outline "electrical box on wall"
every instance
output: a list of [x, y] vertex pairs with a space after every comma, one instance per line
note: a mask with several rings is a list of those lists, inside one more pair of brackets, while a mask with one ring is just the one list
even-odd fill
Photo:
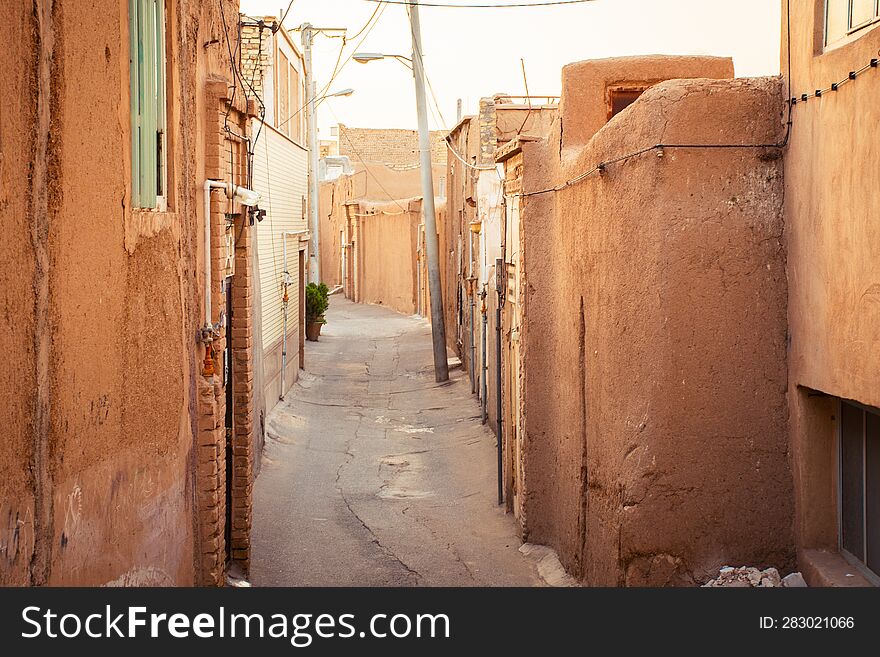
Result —
[[224, 244], [225, 244], [223, 267], [223, 277], [234, 276], [235, 258], [235, 225], [229, 222], [226, 227]]

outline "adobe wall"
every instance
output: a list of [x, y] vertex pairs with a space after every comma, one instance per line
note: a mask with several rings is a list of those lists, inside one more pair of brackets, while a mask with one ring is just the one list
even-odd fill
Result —
[[[417, 167], [420, 159], [419, 148], [419, 136], [417, 131], [400, 129], [359, 128], [339, 124], [339, 154], [350, 157], [353, 163], [362, 160], [369, 163], [382, 163], [392, 168], [410, 168]], [[446, 150], [443, 131], [430, 131], [430, 138], [432, 163], [443, 166], [446, 164]]]
[[[464, 252], [461, 265], [467, 274], [468, 256], [469, 224], [476, 219], [476, 186], [474, 172], [451, 153], [447, 160], [447, 194], [446, 209], [443, 222], [438, 224], [441, 284], [443, 292], [447, 347], [453, 353], [461, 357], [464, 369], [470, 373], [472, 367], [469, 348], [463, 348], [459, 343], [460, 338], [464, 346], [468, 347], [465, 326], [460, 320], [457, 310], [457, 299], [460, 292], [459, 259], [459, 242]], [[469, 161], [478, 156], [480, 145], [479, 124], [475, 117], [466, 117], [449, 134], [450, 143], [465, 160]], [[475, 253], [479, 253], [480, 240], [485, 236], [478, 234], [473, 237]], [[480, 273], [475, 268], [473, 275], [478, 278]], [[479, 316], [480, 305], [478, 300], [476, 312]]]
[[496, 102], [495, 109], [496, 124], [495, 129], [498, 145], [503, 144], [521, 135], [546, 136], [549, 132], [552, 124], [556, 117], [556, 106], [535, 104], [531, 109], [526, 105], [513, 105]]
[[[559, 192], [522, 197], [525, 285], [523, 338], [525, 413], [524, 461], [526, 539], [555, 547], [566, 567], [590, 585], [684, 585], [705, 580], [724, 563], [792, 566], [792, 486], [787, 454], [786, 390], [786, 288], [782, 234], [782, 170], [779, 149], [666, 149], [660, 158], [655, 150], [616, 164]], [[574, 89], [591, 82], [579, 65], [564, 69], [563, 113], [550, 140], [524, 144], [524, 190], [530, 193], [565, 182], [603, 161], [659, 143], [775, 143], [782, 139], [781, 94], [778, 82], [770, 79], [669, 81], [658, 84], [601, 129], [580, 148], [560, 153], [560, 139], [592, 129]]]
[[560, 109], [563, 140], [563, 148], [584, 146], [597, 131], [609, 121], [611, 106], [611, 90], [618, 87], [625, 89], [641, 89], [664, 80], [697, 78], [728, 79], [734, 77], [734, 64], [730, 57], [650, 55], [587, 60], [566, 65], [563, 69]]
[[[198, 408], [197, 365], [200, 355], [195, 338], [200, 321], [199, 215], [205, 146], [205, 78], [208, 70], [225, 71], [220, 49], [203, 46], [221, 32], [218, 7], [185, 1], [174, 3], [166, 43], [175, 63], [169, 81], [175, 102], [171, 124], [172, 205], [166, 213], [133, 212], [130, 207], [129, 68], [127, 2], [100, 0], [75, 7], [39, 0], [30, 8], [6, 2], [1, 21], [7, 37], [0, 46], [0, 58], [11, 66], [0, 82], [0, 204], [7, 236], [0, 246], [0, 276], [6, 320], [0, 343], [8, 363], [0, 372], [0, 392], [5, 400], [0, 459], [0, 584], [98, 585], [108, 583], [186, 585], [204, 581], [196, 504]], [[236, 20], [237, 3], [226, 2], [227, 19]]]
[[[354, 174], [344, 175], [332, 181], [322, 182], [319, 189], [319, 203], [321, 267], [321, 279], [331, 287], [342, 284], [340, 231], [346, 227], [345, 204], [363, 202], [378, 204], [421, 196], [421, 179], [419, 169], [395, 170], [383, 164], [375, 163], [362, 164], [353, 160]], [[432, 168], [435, 194], [439, 194], [442, 179], [446, 177], [446, 166], [435, 164]]]
[[[785, 161], [785, 239], [788, 255], [790, 353], [789, 358], [789, 394], [792, 416], [791, 440], [797, 496], [798, 548], [837, 548], [836, 404], [816, 395], [815, 391], [880, 408], [880, 360], [876, 357], [880, 334], [880, 288], [877, 265], [880, 260], [880, 226], [877, 221], [876, 189], [880, 188], [880, 172], [875, 164], [880, 156], [880, 144], [874, 136], [880, 111], [875, 100], [880, 96], [880, 74], [872, 67], [835, 91], [793, 106], [791, 135]], [[864, 29], [851, 42], [824, 48], [822, 31], [824, 2], [792, 2], [791, 41], [791, 96], [798, 96], [846, 79], [849, 72], [863, 67], [880, 52], [880, 31], [876, 27]], [[783, 1], [782, 71], [787, 71], [786, 5]]]
[[398, 312], [410, 315], [416, 312], [418, 228], [422, 220], [422, 205], [420, 199], [380, 204], [360, 204], [352, 214], [357, 220], [359, 241], [356, 247], [360, 270], [359, 301], [388, 307]]

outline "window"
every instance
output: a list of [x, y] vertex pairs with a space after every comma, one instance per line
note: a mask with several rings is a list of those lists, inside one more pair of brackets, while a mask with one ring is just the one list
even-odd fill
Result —
[[606, 87], [606, 99], [607, 119], [610, 120], [615, 116], [637, 100], [653, 83], [641, 83], [637, 84], [614, 85]]
[[880, 577], [880, 411], [849, 402], [841, 401], [840, 420], [840, 449], [839, 453], [840, 473], [839, 491], [840, 499], [840, 547], [850, 557], [865, 566], [876, 583]]
[[278, 118], [276, 126], [285, 134], [295, 140], [300, 140], [302, 136], [301, 126], [304, 112], [301, 111], [301, 100], [299, 74], [297, 70], [286, 56], [279, 50], [278, 55], [277, 94]]
[[278, 57], [278, 128], [289, 136], [292, 122], [291, 118], [290, 99], [288, 91], [289, 83], [289, 73], [290, 67], [289, 62], [285, 55], [279, 52]]
[[880, 0], [826, 0], [825, 29], [825, 41], [826, 45], [833, 43], [866, 26], [880, 20]]
[[166, 210], [167, 162], [165, 47], [165, 32], [164, 0], [129, 0], [130, 66], [132, 172], [132, 207]]

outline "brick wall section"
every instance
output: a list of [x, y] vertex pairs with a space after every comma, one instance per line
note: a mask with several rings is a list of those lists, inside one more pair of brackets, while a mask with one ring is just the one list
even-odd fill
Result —
[[249, 567], [253, 469], [254, 455], [251, 441], [254, 412], [253, 389], [254, 374], [253, 359], [253, 291], [254, 279], [251, 268], [253, 243], [250, 229], [247, 225], [247, 216], [240, 216], [236, 223], [236, 235], [240, 235], [235, 248], [235, 270], [232, 299], [232, 346], [233, 390], [234, 410], [233, 414], [232, 461], [231, 557], [247, 574]]
[[[248, 573], [249, 559], [253, 465], [253, 447], [250, 439], [253, 426], [253, 307], [252, 238], [246, 214], [236, 204], [230, 209], [230, 202], [219, 190], [211, 194], [211, 275], [212, 321], [216, 324], [227, 309], [224, 288], [227, 244], [227, 212], [235, 212], [232, 233], [236, 238], [234, 275], [229, 279], [232, 289], [232, 344], [226, 345], [225, 330], [211, 344], [214, 374], [199, 376], [199, 423], [197, 477], [197, 494], [201, 583], [218, 586], [224, 583], [227, 555], [227, 516], [232, 518], [229, 549], [231, 560]], [[206, 122], [206, 177], [246, 184], [246, 156], [244, 144], [227, 136], [224, 127], [226, 119], [236, 133], [246, 134], [248, 120], [238, 109], [227, 113], [227, 84], [211, 80], [207, 85]], [[226, 383], [224, 376], [223, 353], [227, 346], [231, 351], [233, 396], [233, 430], [226, 428]], [[232, 448], [231, 480], [227, 481], [227, 442]], [[231, 509], [227, 509], [227, 486], [231, 487]], [[230, 151], [235, 162], [235, 170], [230, 169]]]
[[225, 544], [226, 494], [225, 481], [226, 464], [225, 459], [225, 429], [223, 425], [223, 414], [216, 400], [224, 397], [219, 375], [211, 377], [199, 376], [199, 422], [198, 445], [197, 495], [199, 526], [198, 536], [202, 584], [218, 586], [223, 583]]
[[[241, 29], [241, 68], [244, 79], [251, 83], [259, 97], [263, 99], [264, 78], [266, 70], [269, 64], [272, 49], [271, 30], [267, 28], [262, 30], [258, 26], [244, 25]], [[267, 25], [271, 25], [276, 17], [263, 17]]]
[[479, 119], [480, 141], [480, 150], [479, 163], [482, 165], [495, 163], [495, 152], [498, 147], [496, 125], [497, 127], [496, 105], [494, 99], [488, 97], [480, 99]]
[[[352, 162], [364, 161], [374, 163], [382, 163], [392, 169], [405, 170], [419, 167], [419, 147], [418, 132], [413, 130], [389, 129], [354, 128], [339, 124], [339, 155], [351, 157]], [[432, 163], [446, 165], [447, 151], [443, 131], [431, 131]]]
[[[203, 370], [199, 379], [199, 427], [197, 481], [197, 493], [199, 533], [197, 546], [200, 557], [201, 583], [216, 586], [222, 585], [225, 568], [226, 474], [225, 397], [221, 377], [224, 342], [222, 335], [209, 346], [213, 350], [214, 374], [206, 376]], [[224, 168], [224, 144], [221, 108], [226, 91], [225, 85], [219, 82], [208, 84], [205, 123], [207, 127], [205, 171], [207, 177], [220, 178]], [[217, 322], [225, 307], [220, 288], [222, 255], [222, 227], [225, 220], [219, 194], [214, 192], [211, 199], [212, 321]]]

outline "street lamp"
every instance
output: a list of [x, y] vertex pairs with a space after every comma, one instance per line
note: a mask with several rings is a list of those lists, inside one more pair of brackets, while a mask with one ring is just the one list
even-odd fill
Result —
[[408, 7], [410, 20], [413, 54], [411, 59], [402, 56], [367, 52], [354, 54], [352, 58], [362, 64], [391, 57], [398, 60], [412, 70], [414, 79], [419, 133], [420, 164], [428, 267], [428, 282], [431, 307], [431, 320], [435, 377], [436, 382], [444, 382], [449, 379], [441, 282], [439, 268], [439, 249], [434, 200], [430, 138], [428, 126], [424, 68], [423, 64], [418, 3], [411, 2]]
[[354, 89], [350, 88], [346, 88], [336, 92], [326, 94], [316, 99], [316, 103], [328, 98], [349, 96], [354, 93]]
[[363, 52], [365, 53], [355, 53], [352, 57], [353, 60], [359, 63], [363, 64], [388, 58], [393, 58], [399, 61], [412, 70], [412, 59], [401, 55]]

